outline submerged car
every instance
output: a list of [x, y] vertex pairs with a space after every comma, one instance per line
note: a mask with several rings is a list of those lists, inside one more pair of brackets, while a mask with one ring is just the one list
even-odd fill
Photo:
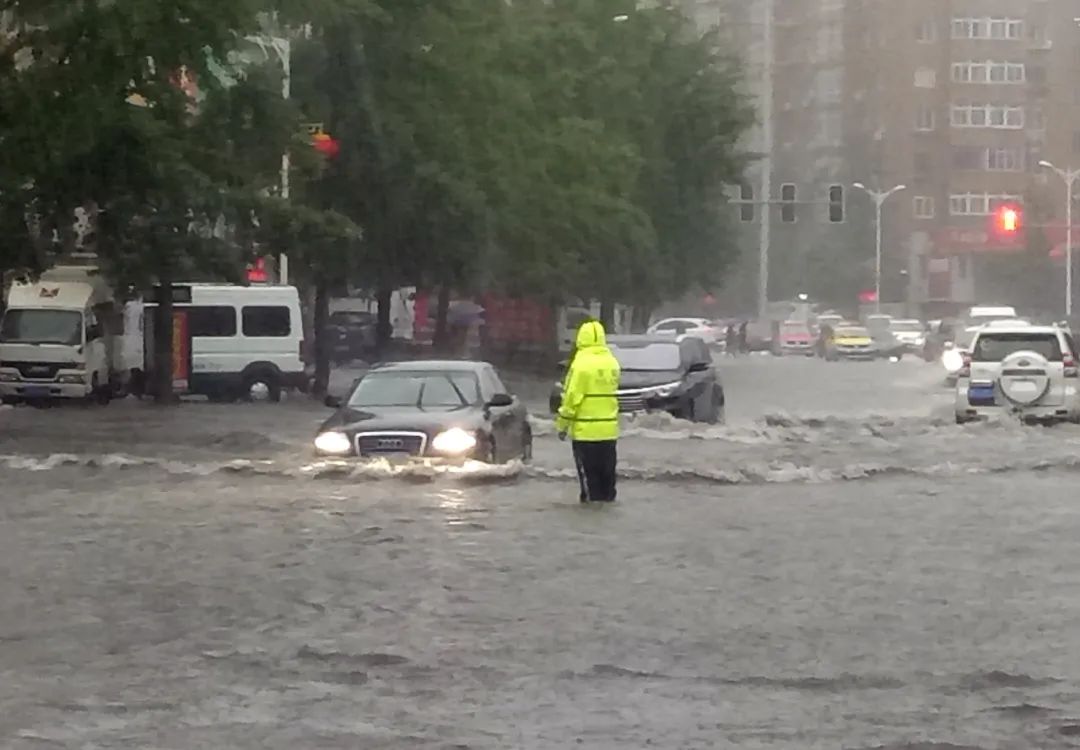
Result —
[[872, 360], [878, 356], [878, 351], [869, 332], [865, 327], [848, 324], [834, 327], [824, 340], [824, 355], [826, 360], [833, 361], [845, 359], [850, 360]]
[[696, 337], [702, 339], [708, 346], [716, 346], [724, 341], [725, 329], [713, 322], [703, 318], [668, 318], [653, 324], [647, 331], [648, 335], [661, 336], [674, 336], [680, 341], [686, 338]]
[[[710, 351], [702, 339], [687, 337], [678, 342], [668, 337], [642, 335], [609, 336], [606, 342], [621, 366], [620, 388], [617, 394], [621, 413], [655, 411], [667, 412], [678, 418], [714, 424], [724, 422], [726, 398], [721, 380], [715, 369]], [[563, 384], [560, 380], [554, 387], [549, 400], [550, 411], [557, 412], [561, 404]]]
[[957, 376], [955, 407], [956, 422], [961, 424], [1004, 412], [1012, 413], [1028, 421], [1080, 421], [1080, 375], [1074, 342], [1066, 331], [1055, 326], [1011, 325], [982, 326], [975, 336], [971, 352], [963, 355], [964, 362]]
[[494, 367], [487, 363], [463, 361], [416, 361], [377, 366], [356, 382], [344, 398], [327, 397], [326, 404], [337, 411], [321, 427], [315, 440], [315, 451], [320, 456], [343, 457], [364, 457], [471, 459], [492, 463], [503, 463], [516, 459], [529, 460], [532, 453], [532, 435], [524, 404], [508, 392]]
[[792, 355], [815, 356], [815, 337], [811, 327], [808, 323], [800, 321], [786, 321], [780, 325], [779, 332], [777, 354], [781, 356]]

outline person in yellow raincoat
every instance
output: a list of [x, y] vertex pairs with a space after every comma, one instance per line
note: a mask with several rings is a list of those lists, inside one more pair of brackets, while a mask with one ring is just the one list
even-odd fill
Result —
[[581, 489], [580, 498], [582, 502], [615, 502], [616, 496], [617, 444], [619, 433], [619, 407], [617, 396], [620, 378], [620, 365], [606, 344], [606, 335], [602, 323], [595, 321], [586, 321], [577, 332], [575, 351], [564, 384], [561, 404], [556, 419], [556, 425], [561, 441], [570, 436]]

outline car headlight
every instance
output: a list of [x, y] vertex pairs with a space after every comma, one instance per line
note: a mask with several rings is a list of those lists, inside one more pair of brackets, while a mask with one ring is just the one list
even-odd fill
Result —
[[439, 453], [454, 455], [461, 455], [470, 451], [477, 445], [477, 439], [473, 434], [460, 428], [452, 428], [437, 435], [432, 443], [433, 450]]
[[0, 372], [0, 382], [15, 382], [19, 380], [19, 375], [12, 373], [4, 373]]
[[950, 349], [943, 354], [942, 359], [942, 364], [948, 373], [955, 373], [963, 369], [964, 363], [964, 359], [961, 353], [954, 349]]
[[335, 431], [328, 431], [318, 435], [315, 440], [315, 449], [321, 453], [329, 455], [349, 455], [352, 451], [352, 446], [348, 436], [343, 433]]
[[68, 384], [85, 385], [86, 378], [84, 373], [79, 373], [75, 374], [59, 375], [58, 382], [62, 384]]
[[660, 386], [653, 391], [654, 395], [661, 398], [667, 398], [675, 395], [680, 389], [682, 385], [681, 381]]

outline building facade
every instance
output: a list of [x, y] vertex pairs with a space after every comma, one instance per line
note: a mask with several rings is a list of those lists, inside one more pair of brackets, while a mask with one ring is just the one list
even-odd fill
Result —
[[[883, 203], [882, 299], [888, 303], [905, 303], [912, 313], [944, 314], [981, 300], [1000, 300], [1028, 306], [1064, 299], [1065, 182], [1039, 162], [1080, 168], [1080, 6], [1073, 0], [802, 0], [686, 0], [685, 9], [703, 31], [714, 28], [744, 63], [750, 93], [759, 102], [770, 95], [773, 131], [771, 195], [762, 196], [761, 164], [751, 169], [737, 199], [755, 202], [754, 213], [736, 208], [745, 230], [740, 237], [743, 261], [732, 284], [737, 290], [756, 288], [760, 220], [769, 219], [769, 297], [779, 300], [801, 291], [841, 306], [853, 304], [861, 291], [874, 287], [874, 202], [853, 183], [881, 191], [906, 186]], [[993, 214], [1006, 203], [1021, 207], [1025, 231], [1005, 237], [992, 230]], [[830, 221], [828, 197], [843, 188], [843, 222]], [[766, 60], [766, 8], [771, 6], [772, 55]], [[748, 138], [749, 151], [762, 151], [761, 127]], [[793, 196], [796, 202], [795, 220], [783, 201]], [[771, 65], [772, 86], [764, 71]]]

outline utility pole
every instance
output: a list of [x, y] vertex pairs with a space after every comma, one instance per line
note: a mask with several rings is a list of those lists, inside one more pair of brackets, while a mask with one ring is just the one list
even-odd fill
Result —
[[774, 94], [774, 0], [761, 0], [763, 15], [763, 36], [762, 87], [760, 106], [762, 122], [762, 145], [763, 157], [760, 162], [762, 172], [761, 201], [764, 206], [761, 214], [759, 240], [758, 317], [763, 320], [768, 316], [769, 268], [769, 255], [771, 236], [771, 194], [774, 141], [773, 106]]
[[[1052, 170], [1062, 178], [1066, 186], [1066, 289], [1065, 310], [1066, 318], [1071, 318], [1073, 309], [1073, 221], [1073, 210], [1074, 190], [1076, 182], [1080, 177], [1080, 169], [1063, 169], [1057, 167], [1049, 161], [1041, 161], [1039, 165], [1044, 168]], [[1079, 24], [1080, 19], [1076, 19]]]
[[875, 311], [880, 314], [881, 310], [882, 257], [883, 251], [882, 226], [882, 210], [884, 203], [891, 195], [906, 189], [906, 185], [898, 185], [887, 191], [879, 191], [873, 190], [860, 183], [854, 183], [853, 187], [868, 193], [875, 205]]

